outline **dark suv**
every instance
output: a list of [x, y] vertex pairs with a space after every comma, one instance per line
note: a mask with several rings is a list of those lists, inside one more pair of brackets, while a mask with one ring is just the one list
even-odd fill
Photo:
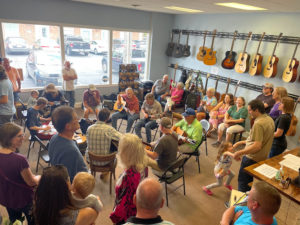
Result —
[[82, 53], [87, 56], [89, 54], [90, 48], [90, 44], [87, 42], [83, 41], [83, 40], [81, 37], [77, 36], [65, 36], [64, 40], [65, 44], [65, 50], [67, 55], [71, 55], [76, 52], [77, 53]]

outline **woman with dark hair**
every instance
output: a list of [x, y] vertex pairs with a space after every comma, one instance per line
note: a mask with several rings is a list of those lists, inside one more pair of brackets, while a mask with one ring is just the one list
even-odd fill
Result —
[[210, 120], [209, 118], [210, 128], [212, 128], [208, 131], [207, 136], [210, 136], [211, 133], [218, 130], [217, 129], [219, 124], [223, 123], [223, 122], [225, 115], [225, 114], [230, 107], [234, 105], [234, 99], [232, 94], [226, 94], [224, 100], [218, 103], [210, 112]]
[[98, 214], [95, 210], [91, 208], [87, 208], [79, 209], [73, 205], [72, 200], [70, 189], [71, 186], [67, 168], [61, 165], [56, 166], [48, 167], [44, 169], [41, 179], [36, 191], [34, 199], [34, 211], [35, 221], [36, 225], [89, 225], [94, 223], [98, 215]]
[[0, 65], [0, 126], [7, 122], [12, 122], [13, 116], [15, 114], [16, 110], [14, 104], [14, 100], [12, 83], [11, 82], [8, 78], [6, 73], [4, 67]]
[[0, 145], [2, 146], [0, 149], [0, 204], [6, 207], [9, 217], [11, 225], [17, 220], [21, 220], [23, 212], [24, 213], [29, 225], [34, 225], [33, 218], [31, 214], [33, 195], [33, 187], [37, 185], [40, 178], [40, 176], [33, 175], [30, 169], [27, 159], [22, 155], [14, 152], [22, 145], [24, 139], [24, 135], [21, 127], [13, 123], [6, 123], [0, 127]]

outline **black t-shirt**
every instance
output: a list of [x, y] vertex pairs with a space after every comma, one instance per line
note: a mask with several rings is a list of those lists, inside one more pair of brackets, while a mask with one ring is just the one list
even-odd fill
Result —
[[268, 114], [275, 103], [275, 100], [274, 100], [272, 95], [264, 96], [266, 95], [262, 94], [258, 96], [257, 96], [256, 100], [257, 99], [263, 102], [263, 103], [267, 103], [269, 105], [267, 106], [269, 107], [265, 108], [265, 112]]
[[29, 108], [27, 111], [27, 118], [26, 125], [27, 127], [30, 131], [31, 135], [36, 135], [37, 133], [37, 131], [35, 130], [30, 130], [30, 127], [38, 126], [37, 127], [41, 126], [41, 124], [39, 118], [39, 111], [33, 108]]
[[292, 116], [290, 115], [292, 114], [281, 114], [275, 121], [275, 133], [277, 129], [278, 128], [283, 130], [283, 132], [282, 136], [275, 138], [274, 139], [273, 144], [275, 141], [275, 143], [280, 145], [285, 143], [286, 142], [285, 135], [287, 132], [290, 126]]
[[176, 160], [178, 148], [178, 137], [176, 133], [172, 133], [174, 134], [170, 134], [164, 135], [158, 140], [156, 145], [154, 148], [154, 153], [155, 151], [158, 155], [157, 162], [160, 169], [165, 170]]

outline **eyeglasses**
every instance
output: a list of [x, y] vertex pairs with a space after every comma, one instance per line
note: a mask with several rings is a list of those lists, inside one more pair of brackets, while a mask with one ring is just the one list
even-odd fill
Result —
[[25, 134], [21, 134], [16, 136], [18, 138], [24, 138], [25, 136]]

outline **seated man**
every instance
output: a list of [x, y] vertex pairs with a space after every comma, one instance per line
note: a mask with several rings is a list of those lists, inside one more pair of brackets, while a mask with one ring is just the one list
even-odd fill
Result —
[[[191, 153], [195, 151], [197, 146], [201, 142], [202, 138], [202, 127], [201, 123], [197, 120], [195, 110], [191, 109], [192, 108], [187, 108], [185, 112], [183, 113], [184, 119], [175, 124], [175, 126], [171, 129], [176, 130], [177, 130], [178, 126], [180, 129], [186, 133], [187, 137], [183, 140], [185, 143], [179, 146], [179, 151], [182, 153]], [[193, 144], [187, 142], [187, 138], [194, 140], [197, 143]]]
[[[106, 108], [102, 108], [104, 109], [101, 109], [98, 115], [98, 121], [94, 124], [92, 125], [88, 128], [86, 138], [87, 136], [87, 145], [86, 158], [89, 163], [89, 157], [88, 152], [91, 152], [98, 155], [104, 155], [111, 154], [112, 152], [117, 150], [112, 143], [112, 139], [113, 140], [118, 142], [122, 134], [120, 133], [111, 126], [106, 123], [108, 120], [110, 115], [110, 111]], [[109, 162], [104, 162], [102, 163], [97, 163], [97, 165], [105, 165]]]
[[46, 98], [48, 101], [48, 103], [51, 107], [51, 112], [57, 107], [64, 104], [66, 101], [65, 97], [63, 96], [62, 92], [57, 89], [54, 84], [51, 83], [46, 86], [44, 91], [42, 95], [42, 97]]
[[164, 203], [163, 194], [163, 190], [161, 184], [156, 180], [152, 178], [147, 178], [142, 181], [138, 186], [135, 194], [133, 198], [133, 202], [136, 206], [137, 212], [135, 217], [130, 217], [124, 225], [145, 224], [154, 224], [158, 225], [160, 224], [169, 225], [173, 225], [173, 223], [167, 221], [163, 221], [161, 217], [158, 214], [159, 210], [163, 207]]
[[149, 163], [148, 165], [152, 167], [155, 171], [161, 172], [165, 170], [176, 160], [178, 148], [178, 137], [176, 133], [171, 130], [172, 126], [172, 122], [170, 118], [165, 117], [161, 119], [161, 122], [159, 128], [163, 134], [156, 142], [152, 142], [151, 145], [153, 149], [153, 151], [147, 150], [145, 149], [146, 153], [149, 157]]
[[[40, 130], [44, 130], [45, 131], [51, 129], [51, 127], [49, 126], [42, 127], [41, 122], [42, 121], [46, 122], [52, 120], [49, 118], [44, 118], [39, 115], [39, 111], [44, 109], [48, 103], [47, 99], [43, 97], [39, 97], [35, 105], [27, 110], [27, 116], [26, 125], [29, 130], [31, 135], [36, 135], [40, 138], [45, 140], [44, 136], [43, 138], [39, 135], [38, 131]], [[51, 138], [50, 136], [49, 139]]]
[[160, 102], [161, 102], [161, 100], [165, 99], [169, 92], [168, 76], [169, 75], [165, 74], [162, 79], [157, 80], [152, 87], [151, 93], [154, 94], [155, 98]]
[[126, 103], [126, 105], [122, 108], [121, 108], [119, 112], [117, 112], [113, 113], [111, 118], [112, 120], [112, 125], [116, 130], [117, 128], [117, 120], [120, 119], [127, 119], [127, 124], [126, 133], [129, 133], [134, 122], [136, 120], [139, 118], [139, 102], [137, 97], [135, 96], [133, 91], [132, 88], [127, 88], [124, 95], [123, 93], [121, 96], [122, 98]]
[[141, 111], [144, 118], [139, 120], [135, 127], [135, 131], [138, 136], [142, 139], [141, 132], [141, 128], [145, 126], [147, 141], [149, 144], [151, 141], [151, 130], [157, 127], [157, 124], [156, 119], [159, 118], [161, 113], [162, 113], [162, 109], [160, 103], [154, 99], [154, 98], [153, 94], [149, 93], [145, 96], [145, 100], [141, 108]]
[[58, 133], [51, 138], [48, 149], [49, 150], [50, 162], [51, 165], [56, 165], [61, 164], [67, 168], [70, 178], [71, 183], [75, 175], [79, 172], [87, 172], [87, 168], [84, 162], [84, 160], [77, 145], [73, 140], [73, 136], [76, 130], [80, 128], [78, 121], [77, 115], [72, 107], [65, 106], [60, 106], [53, 111], [52, 116], [52, 122], [54, 126]]
[[234, 223], [234, 225], [257, 224], [264, 224], [277, 225], [277, 222], [274, 216], [278, 211], [280, 207], [281, 203], [281, 197], [279, 192], [273, 187], [263, 181], [258, 182], [254, 183], [248, 197], [247, 206], [233, 206], [226, 210], [223, 215], [220, 224], [223, 225], [228, 225]]
[[96, 115], [96, 119], [101, 107], [101, 103], [100, 94], [98, 90], [96, 89], [95, 85], [91, 84], [90, 84], [88, 88], [88, 90], [85, 90], [83, 96], [84, 115], [84, 118], [88, 119], [89, 114], [93, 113]]

